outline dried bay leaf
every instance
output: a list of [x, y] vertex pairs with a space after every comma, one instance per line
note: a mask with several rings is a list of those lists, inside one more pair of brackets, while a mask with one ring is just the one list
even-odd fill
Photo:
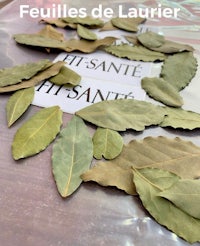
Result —
[[80, 38], [82, 38], [88, 40], [93, 40], [91, 41], [97, 40], [97, 35], [93, 32], [91, 31], [87, 28], [79, 24], [77, 26], [77, 32]]
[[106, 37], [102, 39], [94, 40], [96, 41], [80, 40], [74, 39], [66, 40], [62, 41], [47, 37], [37, 34], [17, 34], [13, 36], [15, 40], [18, 43], [30, 46], [34, 46], [38, 47], [58, 49], [66, 51], [66, 52], [79, 51], [86, 53], [90, 53], [94, 51], [98, 48], [102, 46], [108, 46], [112, 44], [117, 38], [113, 37]]
[[107, 128], [118, 131], [124, 131], [127, 129], [133, 129], [137, 131], [141, 131], [145, 129], [145, 126], [156, 125], [162, 122], [164, 117], [165, 113], [162, 107], [154, 105], [148, 102], [131, 99], [119, 99], [117, 100], [103, 101], [84, 108], [75, 113], [85, 120], [103, 128]]
[[124, 18], [116, 17], [111, 19], [112, 25], [120, 29], [131, 32], [137, 32], [138, 30], [138, 25], [144, 22], [146, 19], [138, 17], [139, 18]]
[[191, 216], [195, 218], [200, 219], [200, 211], [199, 207], [200, 201], [200, 180], [195, 180], [183, 179], [185, 180], [180, 180], [171, 186], [160, 193], [159, 196], [163, 197], [169, 200], [182, 210], [187, 213]]
[[48, 59], [43, 59], [43, 60], [33, 63], [27, 63], [22, 65], [18, 65], [10, 68], [5, 68], [0, 70], [0, 87], [3, 87], [15, 84], [20, 82], [25, 79], [29, 79], [39, 72], [46, 68], [46, 66], [48, 66], [52, 64]]
[[106, 186], [114, 186], [127, 192], [128, 194], [137, 195], [133, 181], [133, 175], [132, 170], [133, 168], [142, 169], [148, 167], [152, 167], [161, 169], [169, 171], [180, 176], [184, 178], [191, 178], [191, 179], [200, 177], [200, 148], [192, 143], [187, 141], [184, 141], [179, 138], [171, 139], [163, 137], [159, 137], [155, 138], [151, 137], [148, 137], [141, 141], [133, 140], [128, 144], [124, 146], [122, 151], [120, 155], [116, 158], [109, 161], [101, 162], [96, 165], [91, 169], [82, 175], [81, 177], [85, 182], [90, 181], [94, 181], [101, 185]]
[[[58, 32], [57, 30], [50, 25], [46, 25], [43, 29], [38, 32], [37, 34], [41, 36], [54, 39], [60, 41], [64, 41], [64, 37], [63, 33]], [[47, 52], [50, 52], [50, 48], [46, 48]]]
[[92, 168], [81, 175], [81, 177], [84, 182], [93, 181], [103, 186], [112, 186], [116, 187], [121, 190], [123, 190], [128, 194], [132, 195], [136, 195], [137, 194], [135, 188], [135, 186], [133, 182], [133, 174], [132, 169], [128, 168], [126, 169], [122, 167], [118, 166], [113, 163], [108, 161], [109, 162], [101, 162], [96, 165]]
[[50, 25], [46, 25], [43, 29], [38, 32], [38, 34], [45, 37], [50, 38], [61, 41], [64, 41], [64, 34], [60, 32], [59, 32], [54, 28]]
[[192, 79], [195, 75], [197, 70], [197, 61], [192, 52], [181, 52], [183, 53], [178, 53], [168, 57], [165, 61], [162, 67], [161, 74], [160, 76], [169, 83], [173, 86], [179, 91], [183, 89], [190, 83]]
[[159, 52], [152, 51], [142, 46], [131, 46], [127, 44], [124, 44], [120, 45], [113, 45], [106, 48], [105, 47], [105, 51], [111, 54], [121, 58], [127, 58], [131, 60], [142, 61], [149, 62], [158, 61], [162, 61], [166, 59], [165, 55]]
[[93, 143], [94, 153], [94, 157], [97, 159], [102, 159], [102, 157], [103, 157], [108, 160], [113, 159], [118, 156], [121, 152], [123, 147], [123, 139], [119, 133], [110, 129], [98, 128], [95, 133], [93, 137]]
[[158, 78], [156, 77], [152, 78], [144, 77], [141, 82], [142, 88], [146, 91], [149, 96], [160, 102], [161, 102], [166, 105], [174, 107], [181, 107], [183, 104], [183, 100], [179, 93], [173, 86], [163, 79], [162, 78]]
[[165, 40], [164, 36], [150, 31], [144, 33], [142, 33], [137, 36], [137, 37], [140, 42], [141, 43], [147, 48], [157, 48], [164, 44]]
[[70, 195], [78, 188], [82, 181], [80, 177], [81, 174], [88, 170], [92, 160], [93, 154], [93, 147], [92, 140], [90, 136], [86, 126], [82, 120], [78, 116], [73, 116], [73, 117], [66, 127], [60, 133], [59, 137], [57, 141], [53, 146], [52, 163], [52, 167], [54, 178], [56, 182], [57, 188], [59, 192], [62, 197], [66, 197]]
[[47, 48], [60, 49], [66, 51], [65, 49], [66, 45], [66, 41], [62, 41], [47, 37], [43, 36], [44, 35], [34, 34], [17, 34], [13, 36], [15, 37], [14, 38], [17, 43], [30, 46], [40, 47]]
[[117, 30], [117, 27], [114, 27], [111, 21], [111, 20], [105, 23], [104, 23], [103, 27], [98, 31], [104, 31]]
[[12, 145], [12, 154], [14, 159], [16, 160], [34, 155], [40, 152], [46, 148], [55, 138], [59, 132], [62, 124], [62, 112], [58, 106], [51, 107], [42, 109], [34, 115], [18, 129], [14, 137]]
[[60, 61], [58, 61], [51, 66], [44, 70], [40, 72], [36, 75], [31, 78], [32, 79], [22, 81], [22, 82], [15, 85], [13, 85], [2, 87], [0, 89], [0, 93], [4, 93], [14, 91], [21, 89], [29, 88], [30, 87], [34, 86], [38, 84], [42, 81], [51, 77], [59, 73], [60, 69], [62, 68], [65, 63], [66, 62]]
[[134, 182], [136, 186], [136, 189], [144, 206], [148, 211], [155, 219], [159, 224], [166, 226], [170, 230], [177, 234], [177, 235], [190, 243], [200, 242], [200, 220], [193, 217], [184, 212], [169, 201], [159, 196], [160, 193], [171, 186], [180, 179], [177, 176], [169, 172], [163, 170], [157, 169], [145, 168], [140, 170], [134, 170]]
[[20, 90], [14, 93], [9, 99], [6, 105], [7, 118], [8, 126], [9, 127], [25, 112], [30, 105], [34, 97], [35, 91], [34, 87], [30, 87], [32, 88], [24, 89]]
[[135, 45], [139, 45], [139, 44], [138, 40], [136, 36], [126, 36], [128, 35], [124, 36], [126, 40], [130, 43]]
[[138, 35], [137, 37], [141, 44], [150, 49], [156, 51], [168, 54], [173, 53], [181, 52], [186, 51], [193, 51], [194, 49], [192, 46], [175, 42], [168, 40], [165, 39], [163, 35], [160, 35], [156, 33], [149, 31]]
[[192, 130], [198, 128], [200, 128], [200, 114], [191, 111], [187, 111], [179, 108], [175, 108], [165, 107], [166, 114], [163, 121], [160, 125], [162, 127], [169, 127], [187, 129]]
[[69, 27], [73, 29], [76, 29], [77, 27], [77, 25], [72, 23], [67, 23], [61, 19], [59, 18], [57, 19], [43, 19], [39, 21], [42, 23], [46, 23], [52, 25], [54, 25], [61, 28]]
[[152, 167], [162, 169], [176, 174], [183, 178], [188, 179], [200, 178], [200, 147], [199, 147], [188, 141], [185, 141], [177, 137], [173, 139], [168, 138], [160, 136], [161, 137], [147, 137], [140, 141], [134, 140], [130, 141], [129, 144], [124, 146], [122, 151], [120, 155], [116, 158], [110, 161], [114, 164], [120, 166], [124, 168], [139, 168]]
[[81, 76], [77, 73], [69, 68], [65, 66], [62, 66], [62, 67], [59, 72], [59, 73], [49, 79], [49, 81], [57, 85], [64, 85], [69, 84], [73, 86], [75, 86], [79, 84], [81, 80]]
[[85, 53], [89, 53], [93, 52], [98, 48], [102, 46], [108, 46], [112, 44], [118, 38], [112, 37], [104, 37], [106, 38], [95, 40], [96, 41], [81, 40], [73, 39], [66, 41], [65, 50], [68, 52], [76, 51], [80, 51]]
[[87, 16], [82, 18], [80, 17], [71, 17], [61, 18], [61, 20], [67, 23], [78, 24], [84, 25], [92, 27], [101, 27], [104, 23], [101, 19], [97, 18], [94, 18], [90, 16]]
[[195, 49], [192, 46], [188, 45], [175, 42], [169, 40], [165, 40], [165, 43], [159, 47], [155, 48], [151, 48], [151, 50], [152, 50], [168, 54], [172, 53], [176, 53], [186, 51], [192, 51]]

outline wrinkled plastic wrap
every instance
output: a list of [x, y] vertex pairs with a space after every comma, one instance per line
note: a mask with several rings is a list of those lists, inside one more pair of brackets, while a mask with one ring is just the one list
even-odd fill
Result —
[[[7, 129], [5, 107], [9, 95], [3, 94], [0, 98], [0, 200], [0, 245], [5, 246], [62, 246], [71, 245], [76, 246], [99, 245], [142, 246], [146, 245], [151, 246], [185, 246], [189, 244], [156, 222], [143, 207], [138, 197], [127, 195], [122, 191], [112, 188], [102, 187], [95, 183], [83, 183], [73, 195], [66, 199], [62, 199], [58, 194], [51, 170], [51, 162], [52, 144], [44, 151], [33, 157], [18, 161], [13, 161], [11, 153], [11, 145], [14, 134], [22, 123], [40, 109], [33, 105], [24, 116], [13, 127]], [[34, 19], [29, 17], [19, 18], [19, 4], [28, 4], [33, 7], [45, 7], [55, 3], [67, 3], [69, 7], [85, 7], [89, 10], [98, 5], [109, 6], [116, 10], [120, 3], [128, 8], [132, 6], [149, 7], [155, 6], [160, 2], [163, 6], [180, 7], [181, 11], [178, 19], [151, 19], [147, 21], [147, 25], [156, 27], [170, 39], [193, 45], [196, 49], [195, 53], [198, 57], [200, 53], [200, 1], [131, 1], [115, 0], [81, 1], [77, 0], [69, 1], [36, 1], [15, 0], [0, 10], [0, 68], [37, 60], [44, 58], [54, 60], [58, 53], [49, 54], [35, 49], [16, 44], [11, 35], [18, 33], [33, 33], [40, 30], [44, 25], [38, 23], [39, 19]], [[188, 131], [167, 128], [151, 127], [140, 133], [128, 131], [122, 135], [126, 144], [132, 139], [142, 139], [147, 136], [166, 136], [171, 138], [178, 137], [191, 141], [200, 146], [200, 130]], [[199, 101], [196, 84], [192, 84], [183, 94], [190, 108], [198, 109]], [[72, 116], [65, 113], [63, 119], [64, 127]], [[94, 128], [88, 126], [92, 135]], [[193, 102], [190, 106], [190, 97]]]

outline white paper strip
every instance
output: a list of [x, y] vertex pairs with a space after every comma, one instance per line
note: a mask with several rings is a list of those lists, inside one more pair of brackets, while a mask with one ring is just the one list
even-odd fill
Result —
[[140, 100], [145, 100], [145, 92], [141, 88], [140, 84], [141, 78], [149, 75], [151, 70], [151, 63], [138, 62], [117, 58], [102, 51], [98, 51], [92, 54], [72, 53], [61, 53], [54, 61], [63, 60], [67, 62], [66, 66], [67, 66], [81, 75], [82, 79], [80, 85], [73, 88], [62, 86], [57, 86], [52, 84], [48, 81], [45, 81], [36, 87], [36, 92], [33, 104], [38, 106], [47, 107], [54, 105], [59, 105], [64, 112], [70, 113], [74, 113], [82, 108], [103, 100], [109, 100], [123, 98], [132, 98]]

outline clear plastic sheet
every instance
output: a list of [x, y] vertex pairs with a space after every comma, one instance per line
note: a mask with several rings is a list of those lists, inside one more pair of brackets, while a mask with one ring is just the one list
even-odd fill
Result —
[[[60, 197], [57, 191], [51, 170], [51, 161], [52, 145], [36, 156], [15, 162], [11, 155], [11, 145], [14, 134], [22, 123], [40, 109], [33, 105], [26, 114], [12, 127], [8, 129], [6, 122], [5, 106], [9, 95], [0, 95], [0, 140], [1, 144], [0, 155], [0, 244], [4, 246], [19, 246], [23, 245], [30, 246], [64, 246], [68, 245], [79, 246], [85, 246], [89, 245], [96, 246], [104, 245], [137, 246], [185, 246], [189, 244], [164, 227], [158, 224], [146, 211], [137, 197], [130, 196], [114, 188], [106, 188], [93, 183], [83, 183], [75, 193], [65, 200]], [[132, 6], [151, 7], [156, 6], [159, 2], [166, 6], [172, 7], [177, 6], [182, 8], [178, 19], [163, 19], [159, 21], [155, 19], [148, 20], [147, 25], [159, 27], [163, 33], [173, 39], [185, 42], [195, 46], [197, 55], [200, 51], [200, 5], [199, 1], [133, 1], [112, 0], [84, 1], [77, 0], [69, 1], [59, 1], [15, 0], [0, 10], [0, 68], [37, 60], [44, 58], [54, 59], [58, 54], [54, 53], [50, 54], [16, 44], [11, 35], [18, 33], [32, 33], [40, 30], [43, 25], [36, 23], [40, 20], [27, 17], [19, 18], [19, 4], [28, 4], [33, 7], [45, 7], [55, 3], [66, 3], [71, 7], [85, 6], [88, 10], [99, 4], [117, 9], [118, 5], [123, 3], [126, 8]], [[161, 135], [173, 138], [177, 136], [190, 141], [200, 146], [200, 130], [189, 131], [168, 129], [162, 129], [158, 127], [150, 127], [140, 134], [130, 130], [122, 135], [126, 144], [132, 139], [142, 139], [147, 136], [157, 136]], [[64, 113], [63, 122], [64, 127], [72, 116]], [[88, 126], [92, 135], [94, 127]], [[195, 104], [199, 104], [198, 96]]]

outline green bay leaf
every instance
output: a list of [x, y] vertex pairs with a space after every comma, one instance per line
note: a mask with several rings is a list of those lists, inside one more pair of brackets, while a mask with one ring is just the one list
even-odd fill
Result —
[[150, 49], [156, 51], [168, 54], [173, 53], [181, 52], [186, 51], [193, 51], [194, 49], [192, 46], [180, 43], [175, 42], [168, 40], [166, 40], [164, 36], [150, 31], [143, 33], [138, 35], [137, 37], [141, 44]]
[[81, 80], [81, 76], [77, 73], [71, 69], [65, 66], [62, 66], [62, 67], [59, 72], [59, 73], [49, 79], [49, 81], [55, 84], [60, 86], [61, 85], [69, 85], [75, 86], [79, 84]]
[[22, 80], [29, 79], [35, 75], [40, 71], [41, 71], [51, 64], [51, 63], [48, 59], [44, 59], [34, 63], [27, 63], [22, 65], [18, 65], [13, 67], [1, 69], [0, 72], [0, 87], [3, 87], [15, 84], [21, 82]]
[[127, 44], [123, 44], [121, 45], [112, 45], [106, 48], [105, 47], [105, 51], [111, 54], [121, 58], [127, 58], [131, 60], [142, 61], [149, 62], [158, 61], [162, 61], [166, 59], [165, 55], [159, 52], [153, 51], [150, 50], [142, 46], [132, 46]]
[[100, 159], [103, 157], [108, 160], [113, 159], [119, 155], [121, 153], [123, 145], [123, 139], [120, 134], [116, 131], [110, 130], [111, 129], [98, 128], [95, 133], [93, 137], [94, 155], [94, 156], [96, 159]]
[[42, 19], [41, 18], [40, 23], [44, 23], [57, 26], [58, 27], [62, 28], [69, 27], [73, 29], [76, 29], [77, 27], [77, 25], [72, 23], [67, 23], [60, 18], [56, 19], [55, 18], [53, 19]]
[[150, 31], [144, 33], [142, 33], [137, 36], [138, 39], [142, 45], [143, 45], [147, 48], [157, 48], [164, 44], [165, 40], [164, 36]]
[[179, 108], [164, 107], [166, 114], [163, 120], [160, 125], [162, 127], [166, 127], [179, 128], [191, 130], [195, 129], [200, 128], [200, 114], [191, 111], [187, 111], [183, 109]]
[[144, 22], [146, 20], [143, 18], [139, 18], [141, 17], [135, 18], [126, 18], [116, 17], [111, 19], [112, 25], [120, 29], [131, 32], [137, 32], [138, 30], [138, 25]]
[[149, 96], [160, 102], [161, 102], [166, 105], [174, 107], [181, 107], [183, 104], [183, 100], [178, 91], [170, 84], [168, 82], [161, 78], [157, 78], [157, 77], [152, 78], [144, 77], [141, 82], [142, 88], [146, 91]]
[[87, 28], [79, 24], [77, 26], [77, 32], [80, 38], [82, 38], [87, 40], [91, 40], [93, 41], [97, 39], [97, 35], [93, 32]]
[[192, 79], [195, 75], [197, 70], [197, 61], [192, 52], [182, 52], [168, 57], [165, 61], [162, 67], [161, 74], [160, 76], [169, 83], [173, 86], [179, 91], [183, 89], [190, 83]]
[[55, 38], [46, 37], [42, 35], [36, 34], [18, 34], [14, 35], [14, 38], [17, 43], [26, 45], [31, 46], [47, 48], [60, 49], [66, 51], [65, 46], [66, 48], [66, 41], [62, 41], [54, 39]]
[[179, 180], [178, 176], [163, 170], [157, 169], [145, 168], [140, 170], [134, 170], [134, 182], [136, 186], [136, 189], [144, 206], [156, 221], [162, 225], [166, 226], [170, 230], [174, 232], [177, 235], [190, 243], [200, 242], [200, 220], [193, 217], [184, 212], [169, 201], [159, 196], [160, 193], [171, 186]]
[[42, 109], [34, 115], [18, 129], [14, 137], [12, 145], [12, 154], [14, 159], [16, 160], [34, 155], [45, 149], [55, 138], [58, 133], [59, 133], [62, 122], [62, 112], [58, 106], [51, 107]]
[[67, 52], [78, 51], [80, 51], [84, 53], [89, 53], [93, 52], [98, 48], [102, 46], [108, 46], [112, 44], [117, 38], [113, 37], [107, 37], [100, 39], [92, 41], [86, 40], [80, 39], [82, 40], [73, 39], [61, 41], [53, 38], [46, 37], [42, 35], [36, 34], [18, 34], [14, 35], [14, 40], [18, 43], [34, 47], [41, 47], [47, 49], [49, 48], [54, 49], [58, 49], [63, 50]]
[[80, 17], [71, 17], [61, 18], [61, 20], [67, 23], [78, 24], [84, 25], [92, 27], [101, 27], [104, 23], [101, 19], [97, 18], [94, 18], [90, 16], [87, 16], [82, 18]]
[[16, 92], [10, 97], [6, 105], [7, 118], [8, 126], [9, 127], [25, 112], [30, 105], [34, 97], [35, 91], [34, 87], [31, 87], [27, 89], [23, 89]]
[[163, 197], [169, 200], [182, 210], [190, 215], [195, 218], [200, 219], [200, 211], [199, 207], [200, 201], [200, 180], [195, 180], [183, 179], [185, 180], [180, 180], [172, 185], [172, 186], [165, 190], [160, 193], [159, 196]]
[[131, 99], [119, 99], [117, 100], [103, 101], [92, 105], [82, 109], [75, 113], [85, 120], [103, 128], [107, 128], [118, 131], [124, 131], [127, 129], [133, 129], [137, 131], [141, 131], [145, 129], [145, 126], [155, 125], [160, 124], [163, 120], [165, 113], [162, 107], [154, 105], [148, 102], [135, 100]]
[[99, 185], [104, 186], [112, 186], [116, 187], [121, 190], [125, 191], [128, 194], [132, 195], [136, 195], [137, 194], [135, 188], [135, 186], [133, 182], [133, 174], [132, 169], [128, 168], [124, 168], [120, 166], [118, 166], [111, 162], [107, 161], [108, 162], [100, 162], [93, 167], [89, 170], [82, 174], [81, 177], [84, 182], [88, 182], [90, 181], [97, 182]]
[[67, 125], [60, 133], [59, 137], [57, 141], [53, 146], [52, 163], [52, 167], [54, 178], [56, 182], [57, 188], [59, 192], [62, 197], [66, 197], [70, 195], [78, 188], [82, 181], [80, 177], [81, 174], [88, 170], [92, 160], [93, 156], [93, 147], [92, 140], [90, 136], [86, 126], [83, 121], [83, 120], [76, 116], [74, 116], [71, 120]]
[[36, 75], [32, 77], [32, 78], [28, 80], [24, 80], [20, 83], [15, 84], [13, 85], [2, 87], [0, 87], [0, 93], [2, 93], [14, 91], [21, 89], [23, 89], [35, 86], [36, 85], [37, 85], [44, 80], [49, 78], [59, 73], [60, 69], [64, 66], [65, 62], [61, 61], [57, 61], [59, 62], [56, 62], [49, 67], [44, 70], [40, 72]]

